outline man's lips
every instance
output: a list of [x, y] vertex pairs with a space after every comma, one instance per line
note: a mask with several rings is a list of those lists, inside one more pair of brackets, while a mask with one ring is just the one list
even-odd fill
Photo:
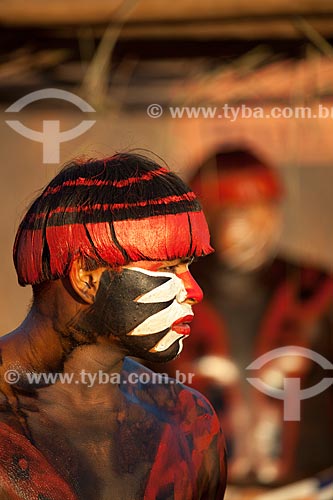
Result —
[[193, 317], [192, 315], [188, 315], [186, 316], [181, 318], [177, 320], [172, 324], [171, 329], [177, 333], [181, 335], [189, 336], [190, 332], [190, 327], [189, 323], [192, 321]]

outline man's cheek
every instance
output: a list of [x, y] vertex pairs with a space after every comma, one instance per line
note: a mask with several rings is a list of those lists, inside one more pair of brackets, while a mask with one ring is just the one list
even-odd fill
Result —
[[[161, 306], [158, 304], [154, 304], [140, 305], [129, 302], [115, 300], [111, 306], [96, 311], [96, 315], [100, 316], [104, 332], [117, 337], [128, 336], [134, 339], [134, 334], [149, 318], [153, 317], [161, 311]], [[141, 335], [137, 337], [141, 339], [152, 334], [148, 331], [146, 331], [146, 335]], [[154, 331], [153, 333], [159, 333], [163, 329], [163, 325], [159, 325], [158, 331]]]
[[[125, 269], [121, 272], [107, 270], [103, 273], [101, 279], [95, 302], [89, 309], [85, 315], [84, 320], [85, 325], [91, 330], [95, 328], [98, 334], [106, 336], [111, 335], [119, 338], [132, 332], [150, 318], [156, 316], [161, 312], [172, 304], [173, 300], [162, 302], [138, 302], [137, 298], [153, 291], [172, 279], [168, 278], [152, 272], [152, 276], [144, 274], [135, 270]], [[160, 332], [165, 328], [162, 324], [161, 328], [155, 329], [154, 333]]]

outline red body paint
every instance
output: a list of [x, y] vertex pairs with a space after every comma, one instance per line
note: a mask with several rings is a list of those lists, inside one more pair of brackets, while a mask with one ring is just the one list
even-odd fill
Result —
[[199, 303], [202, 301], [203, 297], [203, 292], [202, 290], [196, 281], [193, 277], [189, 270], [185, 272], [177, 275], [183, 282], [187, 293], [187, 297], [186, 298], [196, 302], [194, 303]]

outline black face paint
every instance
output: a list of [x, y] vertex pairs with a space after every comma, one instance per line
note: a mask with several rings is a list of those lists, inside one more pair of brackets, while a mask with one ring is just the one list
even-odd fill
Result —
[[105, 270], [101, 277], [98, 291], [93, 305], [89, 307], [88, 311], [75, 320], [75, 329], [81, 332], [92, 341], [98, 336], [111, 337], [131, 355], [154, 361], [160, 360], [165, 361], [172, 359], [177, 355], [179, 348], [178, 341], [162, 352], [154, 353], [149, 352], [166, 334], [170, 329], [171, 325], [160, 331], [152, 334], [140, 336], [127, 335], [148, 318], [170, 306], [176, 298], [162, 302], [141, 303], [136, 301], [142, 296], [172, 279], [172, 275], [168, 276], [153, 276], [124, 267], [121, 271]]

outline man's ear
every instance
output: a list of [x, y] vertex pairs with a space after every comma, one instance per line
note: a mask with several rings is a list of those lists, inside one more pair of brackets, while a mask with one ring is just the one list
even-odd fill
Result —
[[71, 265], [69, 272], [69, 279], [72, 286], [74, 290], [86, 303], [90, 304], [94, 303], [96, 294], [98, 290], [100, 279], [102, 274], [106, 268], [104, 267], [100, 267], [94, 270], [89, 270], [85, 269], [83, 258], [79, 257], [75, 259]]

